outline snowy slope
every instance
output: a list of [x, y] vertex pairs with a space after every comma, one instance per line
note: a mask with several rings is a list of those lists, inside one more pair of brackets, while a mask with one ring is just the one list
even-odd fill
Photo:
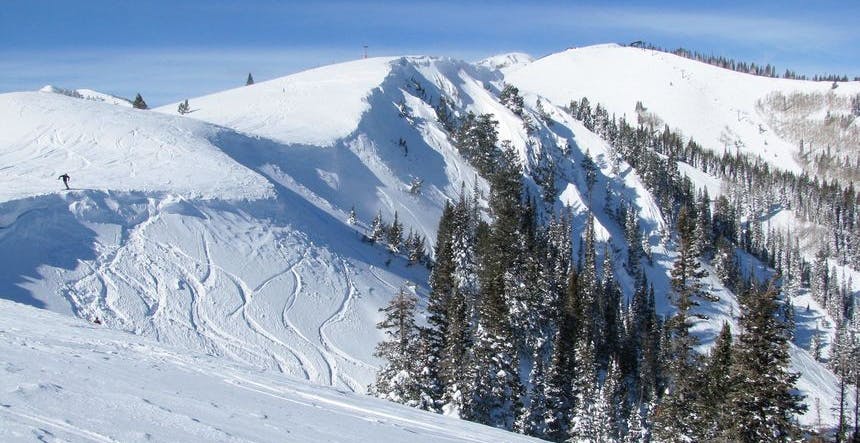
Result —
[[[624, 257], [623, 230], [608, 212], [607, 195], [621, 196], [638, 206], [641, 226], [656, 259], [645, 271], [658, 290], [658, 308], [664, 315], [674, 310], [666, 295], [675, 246], [659, 241], [666, 224], [638, 176], [624, 162], [616, 163], [607, 143], [568, 116], [547, 93], [525, 93], [526, 112], [535, 128], [530, 134], [520, 118], [498, 102], [497, 93], [507, 78], [501, 71], [445, 58], [407, 57], [363, 60], [339, 64], [189, 100], [192, 113], [177, 117], [176, 103], [153, 111], [129, 110], [53, 94], [29, 93], [0, 95], [0, 117], [16, 123], [12, 132], [0, 134], [0, 164], [6, 165], [0, 209], [0, 249], [17, 252], [0, 257], [0, 297], [77, 316], [156, 339], [165, 344], [230, 359], [257, 368], [279, 371], [314, 383], [363, 392], [380, 363], [371, 353], [381, 334], [374, 328], [379, 310], [400, 286], [414, 284], [419, 295], [426, 294], [427, 270], [361, 241], [361, 234], [378, 211], [390, 222], [396, 211], [403, 225], [426, 236], [431, 246], [444, 202], [475, 186], [476, 172], [456, 151], [432, 109], [442, 95], [451, 100], [456, 112], [492, 113], [498, 122], [499, 140], [510, 140], [530, 176], [551, 162], [558, 166], [556, 211], [568, 206], [574, 213], [574, 236], [581, 234], [587, 214], [594, 213], [598, 238]], [[723, 322], [737, 312], [736, 298], [714, 279], [710, 282], [722, 302], [702, 308], [711, 319], [696, 326], [707, 347]], [[802, 386], [807, 393], [830, 395], [834, 381], [812, 371]], [[587, 151], [598, 166], [597, 181], [589, 197], [582, 165]], [[56, 174], [69, 171], [76, 191], [57, 193]], [[720, 187], [712, 177], [681, 168], [702, 186]], [[628, 297], [634, 284], [618, 264], [616, 272]], [[351, 207], [358, 213], [358, 226], [344, 223]], [[533, 179], [525, 180], [533, 196], [542, 192]], [[410, 182], [422, 180], [421, 193], [409, 193]], [[536, 113], [539, 98], [550, 122]], [[510, 74], [512, 79], [533, 68], [529, 65]], [[803, 359], [795, 367], [821, 367]], [[477, 185], [486, 192], [486, 184], [477, 177]]]
[[44, 92], [23, 92], [0, 95], [0, 121], [10, 122], [0, 134], [0, 164], [4, 165], [0, 183], [0, 202], [55, 192], [63, 187], [56, 177], [65, 172], [72, 177], [70, 185], [76, 189], [161, 192], [169, 191], [189, 197], [236, 199], [256, 199], [273, 195], [271, 186], [259, 175], [232, 160], [211, 142], [224, 130], [185, 119], [171, 118], [162, 115]]
[[40, 92], [54, 93], [87, 100], [106, 103], [129, 108], [132, 108], [132, 102], [127, 99], [96, 91], [89, 89], [70, 89], [62, 88], [51, 85], [47, 85], [40, 90]]
[[[635, 103], [641, 100], [645, 108], [673, 128], [694, 139], [706, 148], [719, 152], [736, 150], [758, 156], [781, 168], [799, 172], [801, 168], [793, 155], [800, 149], [797, 144], [776, 135], [769, 123], [769, 116], [758, 112], [757, 102], [772, 93], [831, 93], [831, 83], [768, 78], [735, 72], [663, 52], [609, 44], [569, 49], [540, 59], [508, 74], [507, 80], [523, 90], [541, 94], [560, 106], [587, 96], [593, 105], [600, 103], [617, 116], [626, 115], [629, 120], [636, 120]], [[833, 93], [841, 98], [860, 93], [860, 82], [841, 83]]]
[[[373, 58], [317, 68], [293, 75], [233, 89], [202, 97], [189, 99], [190, 117], [216, 123], [246, 132], [251, 132], [286, 143], [296, 143], [327, 146], [352, 132], [368, 106], [364, 100], [371, 90], [380, 84], [389, 71], [389, 58]], [[159, 111], [177, 113], [178, 103], [161, 107]]]
[[317, 386], [251, 367], [164, 345], [151, 340], [89, 324], [76, 319], [0, 300], [0, 440], [5, 442], [34, 441], [107, 442], [168, 441], [314, 442], [325, 441], [350, 442], [452, 442], [535, 441], [523, 436], [440, 415], [424, 412], [369, 397]]

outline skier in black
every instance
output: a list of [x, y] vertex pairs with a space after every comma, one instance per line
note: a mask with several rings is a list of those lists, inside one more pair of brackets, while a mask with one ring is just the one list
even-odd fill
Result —
[[63, 180], [63, 184], [64, 184], [67, 190], [69, 190], [70, 189], [68, 183], [70, 179], [70, 176], [66, 173], [65, 173], [61, 175], [57, 178]]

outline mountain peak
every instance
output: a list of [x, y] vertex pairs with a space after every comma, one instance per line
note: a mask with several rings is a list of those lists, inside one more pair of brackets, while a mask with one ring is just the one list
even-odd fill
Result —
[[499, 70], [505, 73], [512, 72], [525, 66], [533, 62], [534, 58], [529, 54], [521, 52], [509, 52], [488, 57], [477, 62], [477, 65], [486, 67], [492, 69]]

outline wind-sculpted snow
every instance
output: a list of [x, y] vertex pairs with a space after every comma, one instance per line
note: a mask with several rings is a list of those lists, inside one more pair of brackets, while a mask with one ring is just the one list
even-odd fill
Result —
[[0, 439], [5, 442], [30, 441], [111, 442], [165, 441], [310, 442], [328, 441], [351, 442], [385, 441], [450, 442], [535, 441], [520, 435], [331, 388], [315, 386], [283, 375], [168, 345], [41, 310], [0, 300]]

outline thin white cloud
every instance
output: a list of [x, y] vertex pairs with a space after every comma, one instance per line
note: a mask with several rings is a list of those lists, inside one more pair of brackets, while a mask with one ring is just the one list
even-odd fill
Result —
[[591, 28], [636, 29], [655, 32], [667, 35], [709, 37], [735, 42], [743, 42], [753, 46], [764, 44], [768, 45], [817, 48], [832, 46], [847, 42], [857, 37], [857, 28], [842, 27], [837, 24], [818, 24], [792, 19], [769, 17], [763, 17], [702, 11], [688, 12], [618, 8], [585, 8], [580, 11], [582, 15], [578, 22]]

